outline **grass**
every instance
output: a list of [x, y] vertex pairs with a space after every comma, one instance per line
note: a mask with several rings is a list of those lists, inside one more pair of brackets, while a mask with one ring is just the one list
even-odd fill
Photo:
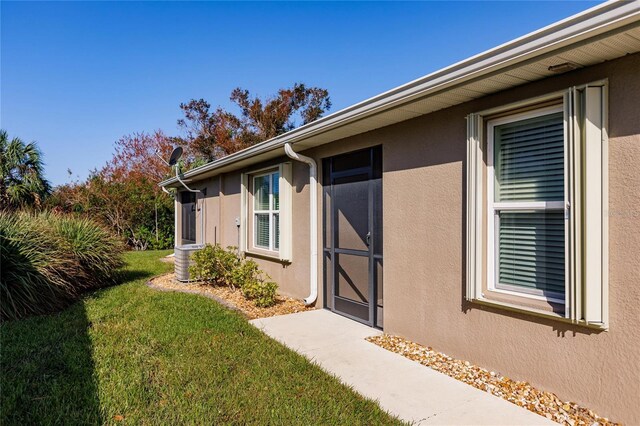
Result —
[[388, 416], [377, 404], [360, 396], [300, 356], [262, 334], [237, 313], [229, 311], [210, 299], [188, 294], [158, 292], [143, 285], [149, 277], [169, 270], [172, 266], [159, 262], [158, 258], [168, 252], [127, 252], [126, 282], [118, 286], [97, 291], [58, 314], [0, 324], [0, 424], [361, 424], [398, 424], [397, 420]]

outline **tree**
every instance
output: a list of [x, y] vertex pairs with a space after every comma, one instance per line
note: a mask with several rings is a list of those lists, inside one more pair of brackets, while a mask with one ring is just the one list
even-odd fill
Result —
[[[176, 142], [175, 138], [168, 137], [160, 129], [152, 133], [141, 132], [123, 136], [115, 142], [115, 151], [112, 157], [98, 173], [107, 180], [116, 181], [138, 180], [145, 178], [158, 182], [170, 176], [171, 171], [161, 158], [168, 160]], [[188, 164], [192, 161], [187, 146], [185, 150], [182, 161]], [[160, 191], [160, 188], [154, 185], [154, 190]]]
[[31, 206], [39, 207], [51, 190], [50, 184], [44, 177], [42, 154], [35, 142], [26, 144], [17, 137], [10, 140], [8, 134], [5, 130], [0, 130], [0, 209], [16, 209], [20, 207]]
[[[174, 140], [159, 131], [152, 133], [136, 133], [124, 136], [116, 141], [114, 155], [101, 169], [93, 171], [90, 177], [84, 182], [78, 182], [56, 188], [49, 201], [51, 207], [71, 213], [90, 216], [99, 220], [111, 228], [133, 248], [141, 250], [148, 248], [170, 248], [173, 243], [173, 200], [161, 192], [158, 182], [170, 175], [171, 169], [155, 154], [157, 150], [162, 158], [168, 159], [173, 147]], [[185, 163], [189, 164], [188, 150]]]
[[184, 115], [183, 119], [178, 120], [178, 124], [186, 131], [187, 139], [183, 142], [190, 147], [194, 155], [210, 160], [219, 158], [282, 134], [298, 126], [297, 119], [304, 125], [317, 119], [331, 107], [328, 91], [317, 87], [308, 87], [297, 82], [293, 87], [279, 90], [276, 96], [263, 100], [257, 97], [252, 97], [248, 91], [240, 88], [233, 90], [229, 99], [240, 108], [240, 117], [219, 107], [212, 112], [210, 104], [203, 99], [194, 99], [180, 105]]
[[[162, 131], [158, 130], [151, 134], [143, 132], [125, 136], [116, 141], [114, 157], [94, 177], [94, 185], [101, 181], [112, 185], [101, 190], [108, 197], [103, 197], [103, 214], [119, 234], [126, 235], [130, 244], [136, 248], [145, 249], [155, 239], [154, 247], [165, 247], [161, 241], [169, 241], [168, 230], [173, 237], [173, 227], [166, 225], [167, 220], [173, 221], [173, 216], [171, 199], [163, 194], [157, 183], [168, 177], [171, 171], [161, 158], [168, 159], [174, 147], [175, 138], [167, 137]], [[186, 167], [193, 161], [186, 146], [181, 163]], [[120, 202], [127, 202], [129, 209], [123, 208]], [[130, 194], [135, 194], [133, 199]]]

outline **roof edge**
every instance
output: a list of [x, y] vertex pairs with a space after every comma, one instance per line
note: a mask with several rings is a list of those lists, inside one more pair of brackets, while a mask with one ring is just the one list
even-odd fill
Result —
[[[283, 134], [186, 172], [183, 177], [190, 178], [245, 159], [280, 148], [286, 143], [293, 143], [344, 125], [368, 115], [374, 114], [417, 98], [424, 97], [436, 91], [441, 91], [465, 81], [483, 76], [582, 41], [616, 29], [640, 20], [640, 0], [628, 2], [611, 0], [503, 44], [367, 99], [347, 107]], [[159, 186], [165, 187], [177, 183], [176, 177], [159, 182]]]

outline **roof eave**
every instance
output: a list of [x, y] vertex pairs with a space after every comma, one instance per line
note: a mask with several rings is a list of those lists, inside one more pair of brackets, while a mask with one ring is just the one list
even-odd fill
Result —
[[[420, 98], [424, 98], [436, 92], [441, 92], [470, 80], [479, 78], [522, 63], [556, 50], [587, 40], [636, 22], [640, 19], [640, 1], [626, 2], [619, 2], [612, 0], [561, 21], [447, 67], [348, 107], [276, 137], [186, 172], [183, 178], [191, 178], [246, 159], [259, 154], [282, 148], [285, 143], [295, 143], [368, 116]], [[160, 186], [167, 187], [179, 183], [175, 177], [159, 183]]]

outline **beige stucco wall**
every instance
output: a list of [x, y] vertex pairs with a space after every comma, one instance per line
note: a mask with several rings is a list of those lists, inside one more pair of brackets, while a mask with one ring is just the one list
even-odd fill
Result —
[[[322, 158], [368, 146], [383, 145], [384, 255], [384, 304], [385, 331], [428, 345], [448, 354], [557, 393], [560, 397], [582, 403], [602, 415], [631, 424], [640, 424], [640, 309], [640, 71], [640, 54], [530, 84], [398, 124], [339, 141], [303, 153], [321, 162]], [[609, 296], [610, 330], [601, 332], [548, 319], [465, 303], [465, 192], [466, 114], [603, 79], [609, 78]], [[300, 298], [308, 295], [308, 231], [308, 167], [294, 162], [293, 177], [293, 261], [288, 264], [256, 257], [256, 261], [278, 282], [282, 293]], [[207, 241], [212, 242], [212, 226], [216, 226], [217, 241], [224, 245], [238, 245], [238, 231], [234, 220], [240, 216], [240, 171], [211, 179], [221, 183], [215, 193], [207, 194]], [[319, 257], [319, 307], [323, 300], [321, 255]], [[318, 253], [322, 253], [322, 233], [318, 229]], [[318, 212], [321, 224], [321, 197], [319, 193]]]
[[[309, 216], [308, 167], [296, 162], [293, 166], [293, 227], [295, 231], [293, 241], [293, 257], [291, 262], [281, 262], [248, 252], [247, 257], [254, 259], [260, 266], [279, 286], [279, 292], [284, 295], [300, 299], [309, 296]], [[225, 247], [232, 246], [239, 247], [240, 233], [235, 220], [240, 218], [241, 212], [240, 198], [241, 176], [243, 172], [249, 173], [255, 169], [261, 169], [272, 164], [276, 165], [289, 159], [283, 158], [254, 167], [195, 182], [191, 185], [194, 189], [207, 189], [205, 200], [205, 221], [204, 243], [219, 244]], [[196, 243], [202, 243], [200, 208], [196, 213]], [[178, 220], [180, 220], [180, 209], [178, 209]], [[179, 237], [181, 229], [179, 225], [178, 230]]]
[[[387, 143], [384, 150], [385, 254], [385, 330], [424, 343], [449, 354], [558, 393], [561, 397], [578, 401], [606, 416], [629, 423], [640, 424], [640, 408], [637, 401], [640, 390], [640, 285], [640, 227], [640, 54], [631, 57], [539, 82], [420, 118], [401, 126], [402, 130], [391, 128], [378, 132], [382, 140], [402, 133], [401, 143]], [[562, 89], [608, 77], [610, 86], [609, 164], [610, 328], [609, 332], [595, 332], [586, 328], [480, 306], [464, 302], [465, 239], [465, 116], [470, 113]], [[398, 226], [408, 222], [413, 226]]]

